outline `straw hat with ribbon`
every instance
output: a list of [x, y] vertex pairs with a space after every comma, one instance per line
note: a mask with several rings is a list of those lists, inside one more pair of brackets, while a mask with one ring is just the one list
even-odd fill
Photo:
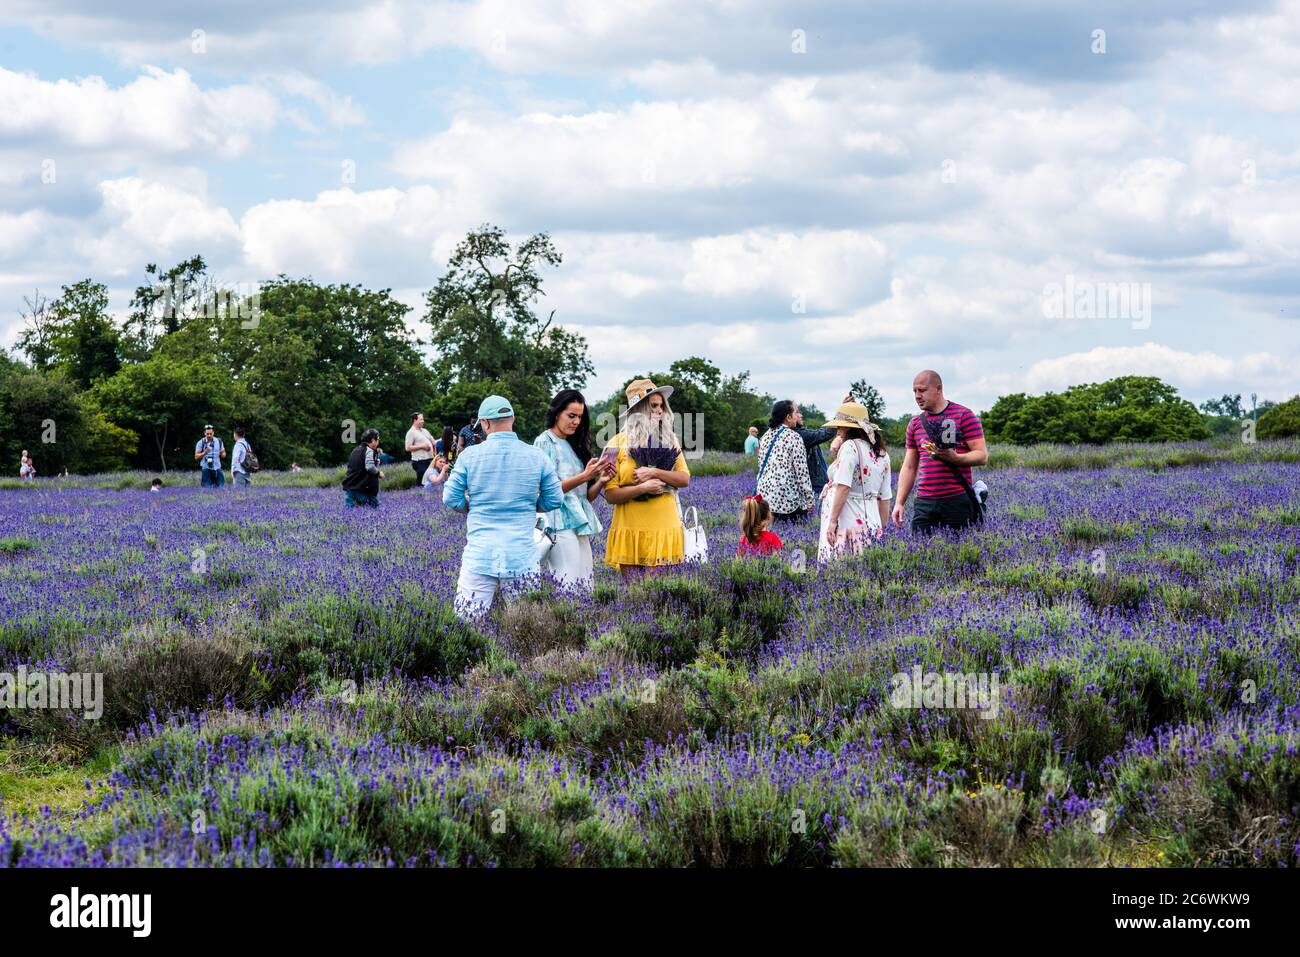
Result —
[[657, 387], [650, 379], [637, 379], [630, 383], [625, 390], [629, 411], [635, 409], [638, 404], [646, 400], [653, 394], [660, 393], [666, 402], [674, 390], [672, 386]]
[[847, 402], [840, 405], [833, 419], [824, 424], [824, 428], [859, 428], [864, 430], [869, 437], [880, 431], [880, 427], [870, 421], [868, 409], [864, 405], [854, 402]]

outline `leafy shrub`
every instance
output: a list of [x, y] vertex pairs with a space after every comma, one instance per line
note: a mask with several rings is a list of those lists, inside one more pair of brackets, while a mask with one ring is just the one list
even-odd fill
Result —
[[1141, 607], [1148, 597], [1149, 584], [1145, 579], [1117, 574], [1098, 575], [1084, 574], [1079, 580], [1085, 597], [1094, 608], [1101, 609], [1115, 607], [1133, 611]]
[[571, 604], [564, 602], [553, 602], [540, 598], [528, 598], [508, 604], [501, 613], [499, 634], [509, 649], [518, 655], [531, 658], [555, 649], [580, 647], [585, 641], [585, 629]]
[[1252, 733], [1230, 721], [1203, 728], [1183, 726], [1144, 744], [1109, 769], [1108, 776], [1114, 783], [1111, 808], [1124, 828], [1136, 828], [1159, 846], [1162, 859], [1171, 866], [1269, 867], [1295, 866], [1300, 845], [1300, 820], [1294, 810], [1300, 803], [1300, 766], [1278, 756], [1297, 747], [1295, 727]]
[[1257, 437], [1261, 439], [1279, 439], [1300, 437], [1300, 396], [1296, 396], [1269, 409], [1260, 416], [1257, 423]]
[[15, 536], [8, 536], [10, 537], [0, 538], [0, 555], [5, 555], [10, 556], [22, 553], [36, 548], [36, 542], [27, 538]]
[[375, 604], [353, 596], [322, 595], [282, 608], [258, 629], [274, 661], [287, 675], [318, 682], [332, 673], [359, 681], [397, 671], [410, 677], [457, 675], [470, 665], [485, 658], [492, 646], [489, 639], [442, 601], [432, 597], [408, 594]]
[[619, 630], [637, 656], [658, 666], [682, 665], [695, 659], [702, 649], [718, 648], [724, 627], [727, 631], [726, 652], [752, 660], [764, 644], [777, 639], [797, 605], [791, 574], [777, 559], [762, 560], [731, 559], [714, 565], [707, 578], [688, 575], [655, 577], [638, 584], [630, 592], [634, 606], [654, 609], [651, 616], [639, 615], [623, 622]]
[[102, 717], [87, 720], [83, 712], [33, 709], [13, 712], [15, 722], [29, 731], [81, 748], [91, 748], [147, 720], [152, 712], [161, 715], [223, 706], [249, 707], [270, 701], [271, 685], [262, 670], [266, 662], [258, 646], [239, 636], [237, 627], [219, 628], [201, 637], [169, 625], [136, 627], [91, 651], [74, 653], [66, 666], [69, 673], [103, 674]]

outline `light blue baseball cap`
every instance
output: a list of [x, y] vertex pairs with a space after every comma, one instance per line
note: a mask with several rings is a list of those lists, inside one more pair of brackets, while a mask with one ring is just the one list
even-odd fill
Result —
[[484, 399], [480, 405], [478, 412], [478, 419], [491, 420], [515, 416], [513, 408], [508, 399], [498, 395], [491, 395]]

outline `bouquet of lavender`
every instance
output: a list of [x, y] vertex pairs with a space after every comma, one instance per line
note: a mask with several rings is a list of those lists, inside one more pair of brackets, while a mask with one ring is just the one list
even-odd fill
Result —
[[[675, 446], [653, 443], [647, 446], [629, 449], [629, 453], [638, 467], [646, 467], [655, 468], [666, 471], [672, 471], [680, 451]], [[636, 497], [635, 501], [644, 501], [656, 497], [648, 493]]]

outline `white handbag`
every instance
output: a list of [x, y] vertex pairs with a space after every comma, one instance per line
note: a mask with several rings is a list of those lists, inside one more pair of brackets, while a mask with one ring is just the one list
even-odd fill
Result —
[[556, 540], [556, 532], [545, 524], [545, 516], [539, 514], [534, 529], [533, 539], [539, 564], [543, 564]]
[[[683, 510], [679, 498], [678, 504], [683, 524], [685, 552], [685, 561], [690, 562], [708, 562], [708, 545], [704, 527], [700, 523], [695, 505]], [[693, 524], [686, 525], [686, 512], [690, 512]]]

